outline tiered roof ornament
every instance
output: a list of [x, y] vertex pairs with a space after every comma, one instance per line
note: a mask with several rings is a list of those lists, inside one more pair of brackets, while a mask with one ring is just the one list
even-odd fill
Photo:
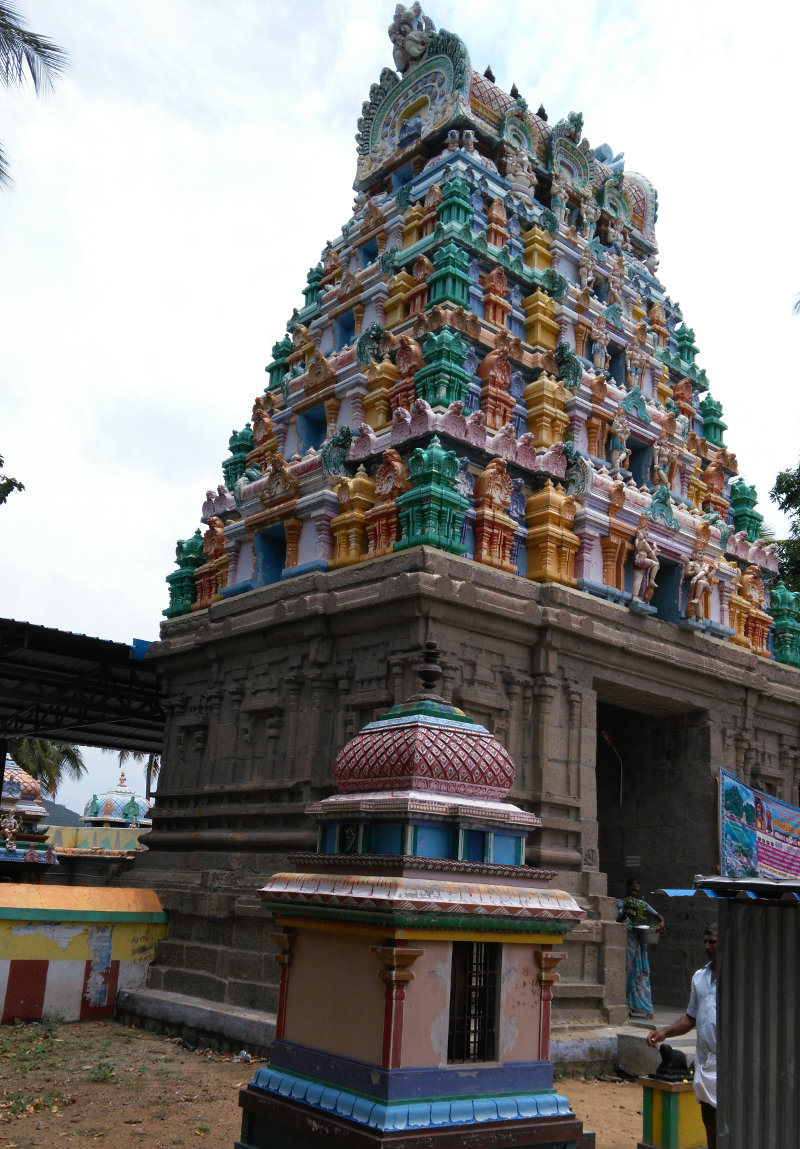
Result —
[[[384, 68], [358, 119], [354, 213], [307, 276], [303, 302], [274, 346], [265, 393], [254, 398], [251, 422], [230, 437], [221, 486], [203, 504], [204, 534], [179, 543], [166, 617], [204, 609], [218, 600], [309, 571], [356, 565], [417, 544], [441, 548], [520, 577], [566, 585], [771, 657], [773, 646], [768, 586], [779, 571], [775, 547], [759, 538], [759, 514], [730, 490], [738, 462], [723, 440], [722, 404], [710, 397], [694, 334], [658, 279], [657, 192], [606, 145], [594, 149], [583, 135], [583, 116], [574, 112], [555, 124], [473, 68], [459, 36], [436, 28], [418, 6], [398, 7], [389, 30], [396, 70]], [[701, 568], [709, 585], [697, 598], [691, 586]], [[775, 647], [774, 657], [797, 664], [785, 642]]]
[[149, 817], [150, 803], [146, 798], [137, 796], [127, 784], [125, 772], [122, 771], [117, 785], [109, 791], [99, 795], [93, 794], [91, 799], [86, 803], [82, 819], [86, 824], [98, 826], [151, 826], [152, 821]]

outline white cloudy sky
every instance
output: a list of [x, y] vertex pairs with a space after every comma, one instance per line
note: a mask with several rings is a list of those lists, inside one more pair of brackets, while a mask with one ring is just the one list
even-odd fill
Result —
[[[265, 386], [264, 368], [323, 246], [351, 214], [357, 117], [371, 84], [392, 60], [387, 32], [393, 1], [260, 0], [18, 0], [29, 25], [67, 49], [71, 65], [51, 98], [37, 101], [30, 88], [1, 95], [0, 133], [15, 183], [0, 195], [0, 454], [27, 489], [0, 510], [0, 615], [122, 641], [156, 638], [176, 539], [194, 533], [206, 489], [219, 483], [229, 434], [248, 420], [253, 397]], [[436, 24], [462, 35], [476, 70], [491, 64], [499, 84], [518, 87], [534, 110], [543, 102], [553, 123], [571, 110], [583, 111], [587, 139], [626, 152], [626, 167], [647, 174], [659, 191], [660, 276], [696, 333], [700, 356], [730, 428], [726, 439], [774, 528], [784, 529], [767, 496], [777, 469], [797, 463], [800, 396], [794, 365], [800, 322], [790, 314], [800, 283], [796, 198], [800, 181], [795, 120], [800, 10], [789, 4], [677, 0], [665, 5], [586, 0], [562, 4], [433, 0], [425, 8]], [[74, 806], [116, 778], [114, 758], [93, 753], [90, 783], [64, 787], [59, 798]]]

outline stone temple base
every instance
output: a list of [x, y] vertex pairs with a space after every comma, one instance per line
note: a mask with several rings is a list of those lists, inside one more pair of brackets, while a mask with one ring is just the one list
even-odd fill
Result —
[[376, 1149], [382, 1145], [398, 1149], [502, 1149], [595, 1149], [595, 1134], [584, 1132], [582, 1123], [573, 1116], [538, 1118], [508, 1121], [492, 1121], [475, 1124], [413, 1130], [378, 1131], [284, 1098], [276, 1097], [251, 1085], [240, 1093], [240, 1105], [243, 1111], [242, 1138], [235, 1143], [235, 1149], [318, 1149], [335, 1144], [351, 1149]]

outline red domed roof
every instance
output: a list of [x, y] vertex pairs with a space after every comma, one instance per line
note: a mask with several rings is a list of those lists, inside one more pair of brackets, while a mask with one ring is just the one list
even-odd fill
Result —
[[32, 777], [13, 761], [7, 760], [5, 766], [3, 789], [4, 794], [11, 796], [16, 796], [16, 786], [19, 785], [19, 797], [23, 800], [41, 802], [41, 787], [40, 782]]
[[506, 750], [488, 731], [442, 700], [429, 696], [410, 700], [369, 724], [340, 751], [335, 764], [334, 774], [340, 792], [414, 789], [498, 800], [505, 796], [514, 781], [515, 767]]

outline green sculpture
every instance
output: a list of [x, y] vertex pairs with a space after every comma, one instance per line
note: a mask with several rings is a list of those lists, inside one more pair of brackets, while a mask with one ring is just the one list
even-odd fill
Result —
[[703, 418], [703, 433], [708, 443], [724, 449], [723, 434], [728, 425], [721, 419], [722, 411], [722, 404], [713, 399], [709, 393], [699, 404], [699, 410]]
[[136, 797], [132, 795], [121, 811], [124, 818], [131, 823], [138, 821], [139, 815], [139, 806]]
[[426, 365], [415, 373], [416, 395], [427, 401], [431, 407], [448, 407], [453, 401], [466, 401], [471, 376], [464, 366], [468, 348], [459, 333], [448, 327], [443, 327], [438, 331], [428, 336], [422, 345]]
[[412, 489], [397, 497], [396, 503], [402, 536], [393, 546], [397, 551], [420, 545], [434, 546], [454, 554], [463, 555], [466, 549], [460, 540], [466, 511], [469, 506], [468, 500], [457, 493], [454, 488], [459, 469], [459, 462], [455, 452], [442, 449], [438, 436], [434, 436], [427, 448], [417, 448], [410, 457], [408, 465]]
[[433, 261], [435, 270], [428, 280], [428, 308], [436, 305], [448, 303], [466, 308], [468, 306], [470, 281], [468, 271], [469, 255], [452, 239], [434, 252]]
[[170, 598], [169, 606], [162, 612], [165, 617], [170, 618], [190, 612], [196, 595], [194, 572], [204, 561], [202, 535], [198, 527], [192, 537], [186, 540], [178, 540], [176, 547], [176, 563], [179, 569], [167, 575]]
[[249, 423], [241, 430], [232, 432], [228, 443], [230, 454], [222, 463], [222, 468], [225, 484], [231, 491], [235, 486], [236, 482], [244, 472], [248, 453], [254, 448], [254, 442], [252, 428]]
[[740, 478], [730, 484], [730, 498], [734, 513], [734, 530], [738, 532], [744, 530], [749, 542], [754, 542], [760, 538], [763, 522], [763, 515], [755, 510], [757, 499], [757, 492], [755, 486], [748, 486]]
[[438, 221], [442, 224], [454, 223], [461, 225], [469, 223], [472, 213], [469, 185], [459, 177], [455, 177], [446, 182], [442, 189], [443, 197], [438, 209]]

